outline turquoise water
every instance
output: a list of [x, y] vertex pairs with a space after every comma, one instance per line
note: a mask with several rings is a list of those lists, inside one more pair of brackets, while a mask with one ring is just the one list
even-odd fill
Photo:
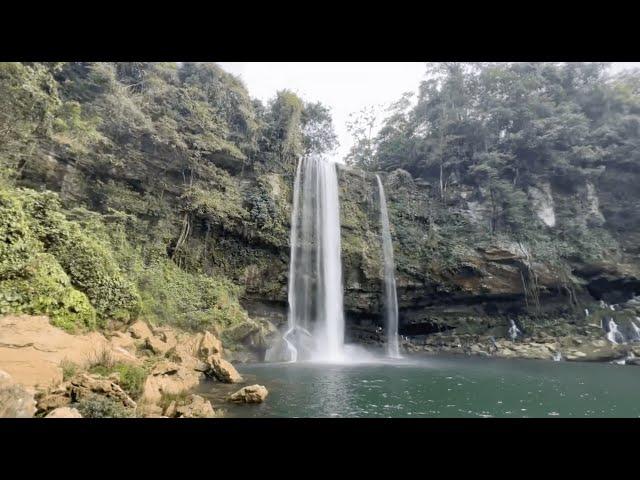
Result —
[[[249, 384], [258, 383], [266, 386], [270, 392], [266, 402], [260, 405], [226, 406], [228, 417], [403, 417], [407, 418], [430, 417], [640, 417], [640, 367], [605, 364], [520, 360], [489, 359], [473, 357], [431, 357], [387, 363], [351, 365], [335, 365], [300, 363], [292, 364], [264, 364], [242, 365], [237, 368]], [[200, 393], [210, 398], [215, 407], [223, 406], [223, 398], [240, 386], [206, 383], [200, 386]]]

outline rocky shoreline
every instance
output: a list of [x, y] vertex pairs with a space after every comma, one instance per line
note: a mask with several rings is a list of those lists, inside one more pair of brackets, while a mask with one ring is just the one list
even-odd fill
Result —
[[489, 336], [469, 335], [435, 335], [423, 344], [417, 344], [410, 342], [403, 342], [403, 349], [408, 353], [453, 354], [514, 359], [514, 358], [565, 361], [596, 362], [613, 362], [629, 365], [640, 365], [640, 343], [632, 344], [613, 344], [605, 339], [585, 336], [555, 338], [545, 334], [517, 341], [506, 339], [495, 339]]
[[[244, 383], [243, 379], [232, 364], [224, 358], [226, 352], [216, 334], [209, 331], [193, 334], [166, 327], [154, 328], [139, 320], [124, 331], [71, 335], [51, 325], [47, 317], [25, 316], [7, 316], [0, 319], [0, 412], [0, 417], [51, 417], [55, 418], [102, 417], [175, 417], [179, 418], [202, 417], [207, 418], [224, 416], [224, 405], [213, 405], [202, 397], [191, 392], [205, 379], [227, 384]], [[262, 385], [244, 386], [225, 400], [230, 403], [258, 403], [263, 401], [269, 392]]]

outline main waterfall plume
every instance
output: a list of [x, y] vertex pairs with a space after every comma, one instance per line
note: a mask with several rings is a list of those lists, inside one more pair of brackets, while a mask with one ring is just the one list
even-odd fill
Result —
[[400, 358], [399, 350], [398, 331], [398, 309], [393, 252], [386, 199], [383, 186], [380, 177], [376, 175], [379, 191], [383, 246], [384, 264], [385, 292], [385, 311], [386, 325], [387, 347], [387, 356], [394, 358]]
[[284, 336], [291, 361], [303, 360], [340, 361], [344, 358], [344, 323], [342, 269], [341, 265], [340, 218], [336, 163], [317, 157], [300, 158], [295, 178], [290, 240], [291, 248], [288, 293], [289, 306], [288, 329]]

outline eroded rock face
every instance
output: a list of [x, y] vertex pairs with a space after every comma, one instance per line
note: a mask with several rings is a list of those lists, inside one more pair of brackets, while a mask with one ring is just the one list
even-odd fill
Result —
[[236, 392], [229, 396], [228, 401], [235, 403], [262, 403], [266, 398], [268, 394], [268, 390], [263, 386], [255, 384], [256, 385], [247, 386], [242, 388]]
[[225, 360], [219, 355], [211, 355], [207, 360], [209, 369], [205, 372], [207, 376], [213, 377], [224, 383], [238, 383], [243, 381], [243, 379], [232, 364]]
[[83, 418], [81, 414], [78, 410], [74, 408], [65, 407], [61, 407], [55, 409], [45, 416], [45, 418]]
[[29, 391], [23, 386], [16, 383], [8, 373], [0, 370], [0, 418], [28, 418], [33, 417], [36, 412], [36, 404], [33, 393]]

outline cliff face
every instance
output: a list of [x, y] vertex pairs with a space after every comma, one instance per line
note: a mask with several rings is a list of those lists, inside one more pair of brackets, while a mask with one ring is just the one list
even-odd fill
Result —
[[[46, 135], [30, 130], [15, 139], [16, 145], [34, 147], [16, 157], [14, 181], [17, 186], [58, 192], [67, 216], [82, 222], [98, 216], [105, 230], [122, 229], [125, 239], [113, 238], [114, 257], [142, 294], [143, 314], [195, 328], [215, 317], [218, 326], [231, 329], [247, 319], [211, 279], [234, 283], [243, 307], [257, 324], [234, 331], [240, 340], [263, 352], [267, 335], [286, 322], [290, 216], [294, 168], [302, 151], [300, 137], [304, 116], [298, 99], [282, 94], [266, 113], [264, 107], [253, 105], [243, 87], [213, 67], [194, 67], [178, 72], [151, 65], [138, 80], [137, 66], [70, 65], [56, 74], [63, 108], [57, 119], [57, 133]], [[481, 333], [497, 326], [506, 331], [507, 317], [543, 322], [548, 319], [576, 322], [586, 305], [601, 299], [613, 304], [623, 302], [640, 292], [640, 169], [631, 162], [611, 164], [589, 179], [534, 174], [510, 202], [498, 205], [485, 185], [450, 177], [443, 196], [436, 182], [413, 177], [403, 169], [382, 174], [387, 197], [396, 268], [401, 334], [422, 335], [444, 330]], [[348, 338], [363, 341], [377, 340], [376, 326], [381, 324], [383, 271], [379, 204], [375, 175], [339, 165], [343, 271]], [[509, 225], [497, 223], [497, 218], [517, 219]], [[71, 114], [82, 106], [80, 118]]]
[[[412, 179], [408, 173], [398, 170], [384, 176], [395, 255], [401, 330], [408, 335], [455, 327], [471, 317], [479, 319], [491, 316], [573, 315], [579, 304], [603, 299], [611, 302], [624, 301], [640, 291], [638, 271], [639, 197], [634, 186], [640, 175], [621, 171], [604, 172], [597, 184], [570, 185], [542, 180], [529, 188], [530, 225], [540, 233], [533, 241], [518, 235], [490, 235], [490, 205], [479, 188], [462, 184], [451, 186], [445, 205], [435, 196], [432, 185]], [[267, 206], [262, 224], [245, 220], [234, 223], [231, 214], [214, 224], [211, 213], [194, 213], [184, 250], [200, 252], [209, 273], [223, 275], [245, 288], [241, 300], [250, 315], [280, 325], [286, 322], [289, 243], [288, 234], [291, 210], [292, 175], [270, 173], [261, 175], [245, 171], [242, 175], [234, 169], [226, 170], [231, 191], [238, 192], [238, 208], [251, 212], [247, 200], [258, 195]], [[372, 325], [382, 323], [382, 258], [378, 195], [374, 175], [339, 165], [345, 307], [350, 325]], [[79, 191], [90, 188], [93, 172], [84, 170], [81, 162], [58, 153], [42, 159], [38, 175], [28, 174], [30, 186], [43, 186], [59, 191], [70, 203], [84, 197]], [[160, 172], [151, 157], [143, 169], [113, 169], [98, 180], [103, 185], [136, 185], [145, 176], [145, 185], [133, 195], [144, 196], [145, 187], [157, 181], [166, 184], [165, 202], [179, 199], [179, 191], [172, 191], [169, 180], [179, 172]], [[590, 242], [590, 251], [583, 250], [585, 242]], [[159, 176], [149, 182], [149, 174]]]

